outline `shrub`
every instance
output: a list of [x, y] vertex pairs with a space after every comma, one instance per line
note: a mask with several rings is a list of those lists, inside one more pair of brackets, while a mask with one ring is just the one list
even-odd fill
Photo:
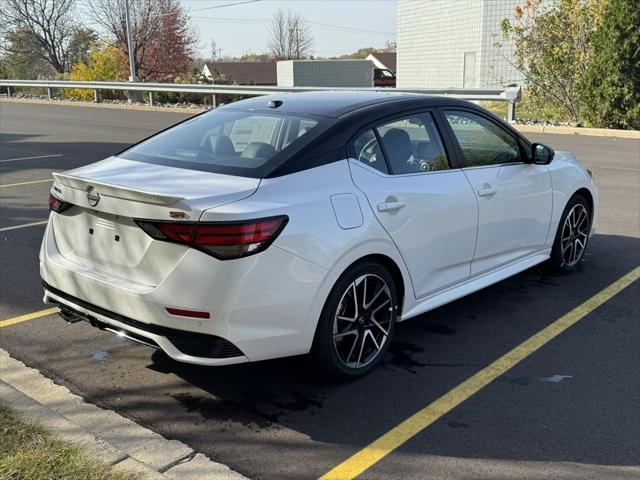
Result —
[[[81, 61], [73, 65], [67, 79], [74, 81], [121, 81], [126, 80], [127, 72], [127, 59], [119, 49], [112, 45], [105, 45], [101, 47], [93, 47], [90, 52], [86, 63]], [[67, 89], [64, 93], [65, 97], [83, 100], [93, 100], [93, 90], [85, 89]], [[107, 92], [101, 91], [101, 95], [105, 98], [125, 98], [123, 92]]]

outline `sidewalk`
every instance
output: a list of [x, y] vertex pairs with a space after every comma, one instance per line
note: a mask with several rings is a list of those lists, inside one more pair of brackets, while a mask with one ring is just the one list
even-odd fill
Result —
[[54, 435], [79, 446], [92, 457], [115, 466], [138, 474], [146, 480], [248, 480], [224, 465], [209, 460], [205, 455], [195, 452], [188, 446], [176, 440], [168, 440], [159, 435], [112, 411], [102, 409], [87, 403], [80, 397], [71, 393], [67, 388], [57, 385], [34, 369], [27, 367], [21, 362], [9, 356], [7, 352], [0, 348], [0, 398], [11, 406], [25, 419], [39, 423]]

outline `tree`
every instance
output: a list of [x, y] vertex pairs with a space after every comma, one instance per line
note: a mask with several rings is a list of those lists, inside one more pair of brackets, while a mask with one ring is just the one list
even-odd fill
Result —
[[290, 10], [285, 11], [280, 9], [273, 16], [270, 28], [270, 39], [268, 43], [268, 52], [275, 61], [281, 60], [302, 59], [310, 56], [313, 43], [313, 38], [307, 22], [298, 14]]
[[[87, 61], [78, 61], [71, 69], [68, 79], [74, 81], [121, 81], [126, 79], [127, 73], [127, 59], [119, 48], [113, 45], [106, 44], [101, 47], [92, 47], [87, 57]], [[92, 100], [94, 91], [85, 89], [69, 89], [65, 92], [65, 96], [86, 100]]]
[[[30, 40], [34, 41], [33, 47], [37, 47], [38, 55], [42, 56], [59, 74], [68, 71], [69, 65], [68, 47], [75, 29], [73, 18], [74, 12], [75, 0], [3, 0], [1, 5], [4, 15], [4, 28], [17, 32], [23, 32], [30, 35]], [[10, 53], [21, 53], [18, 51], [11, 51]]]
[[393, 53], [397, 52], [397, 41], [393, 40], [388, 40], [386, 41], [385, 42], [385, 46], [383, 50], [381, 51], [389, 53]]
[[513, 41], [515, 46], [514, 65], [524, 74], [531, 100], [539, 107], [553, 105], [561, 110], [566, 117], [578, 123], [580, 119], [580, 104], [577, 93], [578, 86], [586, 71], [593, 55], [592, 39], [602, 15], [603, 0], [557, 0], [551, 3], [544, 0], [526, 0], [523, 6], [518, 6], [515, 11], [515, 21], [502, 20], [502, 33], [505, 40]]
[[354, 52], [350, 54], [340, 56], [339, 58], [348, 59], [364, 59], [370, 54], [378, 52], [378, 49], [371, 47], [363, 47]]
[[5, 73], [2, 78], [23, 79], [47, 79], [55, 76], [56, 72], [51, 65], [46, 54], [41, 45], [30, 30], [16, 30], [5, 34], [2, 60], [5, 66]]
[[99, 40], [98, 34], [93, 29], [81, 26], [75, 28], [72, 36], [69, 41], [68, 50], [68, 59], [69, 65], [73, 66], [79, 62], [87, 63], [91, 50], [98, 44]]
[[271, 61], [270, 55], [266, 54], [258, 54], [252, 51], [245, 51], [238, 59], [238, 61], [243, 62], [267, 62]]
[[640, 129], [640, 11], [636, 0], [609, 0], [603, 14], [602, 21], [593, 39], [594, 55], [579, 89], [583, 115], [587, 122], [593, 126]]
[[[146, 80], [170, 81], [190, 70], [197, 40], [190, 28], [189, 18], [178, 0], [129, 0], [133, 48], [138, 76]], [[115, 43], [127, 56], [126, 13], [126, 0], [89, 0], [93, 18], [115, 37]]]

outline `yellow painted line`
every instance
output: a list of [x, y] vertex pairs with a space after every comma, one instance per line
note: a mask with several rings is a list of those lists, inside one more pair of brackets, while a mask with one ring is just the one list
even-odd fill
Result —
[[416, 413], [340, 464], [321, 477], [320, 480], [350, 480], [358, 476], [420, 432], [493, 381], [616, 295], [632, 283], [640, 278], [640, 266], [636, 268], [513, 349], [435, 401]]
[[28, 185], [35, 184], [44, 183], [53, 181], [53, 179], [48, 179], [44, 180], [40, 180], [24, 182], [17, 183], [11, 184], [6, 184], [0, 185], [0, 188], [12, 187]]
[[59, 308], [55, 307], [51, 308], [12, 318], [5, 320], [0, 320], [0, 328], [19, 323], [35, 319], [52, 314], [57, 313], [58, 309]]
[[45, 221], [41, 221], [24, 224], [7, 227], [0, 228], [0, 232], [8, 231], [17, 229], [46, 224], [49, 220], [43, 220]]

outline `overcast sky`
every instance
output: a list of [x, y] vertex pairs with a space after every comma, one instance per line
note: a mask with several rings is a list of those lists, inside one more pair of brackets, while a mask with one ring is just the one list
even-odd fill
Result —
[[362, 47], [383, 47], [386, 40], [395, 40], [396, 22], [396, 0], [254, 0], [250, 3], [238, 4], [249, 0], [181, 0], [190, 15], [199, 35], [201, 56], [210, 56], [210, 43], [214, 38], [223, 56], [239, 56], [246, 52], [265, 53], [268, 40], [270, 19], [278, 9], [290, 9], [299, 13], [308, 21], [314, 40], [313, 54], [320, 56], [331, 56], [351, 53]]

